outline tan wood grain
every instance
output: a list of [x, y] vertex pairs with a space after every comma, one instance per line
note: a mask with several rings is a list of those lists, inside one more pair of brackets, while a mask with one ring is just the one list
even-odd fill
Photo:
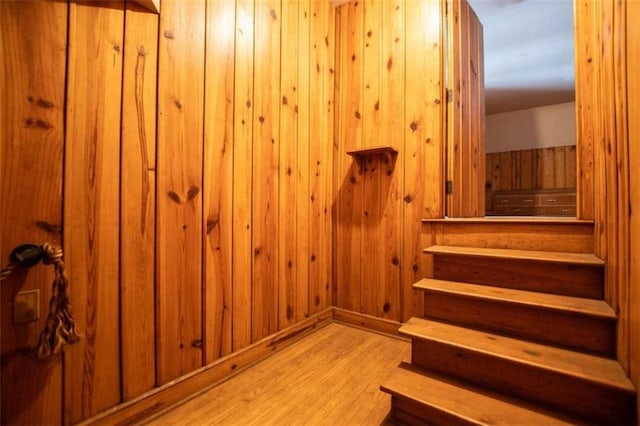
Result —
[[[405, 22], [406, 52], [422, 51], [424, 55], [406, 61], [404, 143], [405, 152], [403, 202], [404, 200], [402, 233], [404, 241], [401, 264], [402, 276], [401, 282], [402, 322], [422, 311], [421, 302], [410, 285], [423, 275], [419, 221], [424, 218], [443, 217], [444, 213], [443, 187], [437, 183], [444, 180], [442, 141], [442, 109], [443, 91], [442, 80], [441, 5], [436, 1], [414, 2], [410, 1], [405, 3]], [[428, 17], [431, 25], [425, 27], [420, 17]]]
[[251, 306], [252, 254], [252, 186], [253, 118], [254, 113], [253, 96], [253, 58], [254, 36], [253, 19], [254, 13], [253, 0], [238, 0], [236, 4], [236, 26], [234, 108], [233, 205], [233, 230], [232, 267], [233, 281], [232, 304], [232, 351], [237, 351], [249, 345], [251, 341]]
[[201, 366], [203, 361], [202, 298], [202, 205], [203, 117], [204, 83], [205, 0], [187, 2], [163, 0], [160, 18], [158, 93], [157, 220], [157, 289], [156, 293], [157, 361], [157, 382], [164, 384]]
[[236, 15], [235, 2], [207, 1], [206, 48], [205, 70], [215, 70], [215, 72], [205, 72], [204, 115], [203, 211], [204, 229], [204, 256], [203, 260], [204, 276], [204, 353], [206, 365], [232, 352], [232, 291], [233, 276], [232, 272], [233, 180], [234, 136], [234, 84], [235, 21]]
[[104, 3], [102, 7], [81, 3], [69, 4], [69, 54], [67, 80], [64, 209], [64, 252], [69, 282], [78, 284], [69, 286], [77, 324], [83, 339], [77, 344], [69, 347], [65, 353], [65, 371], [82, 371], [84, 374], [66, 374], [64, 391], [65, 399], [65, 422], [75, 423], [121, 401], [120, 388], [119, 282], [119, 221], [121, 96], [123, 64], [124, 9], [121, 3]]
[[335, 44], [334, 38], [335, 30], [333, 7], [325, 2], [312, 2], [310, 28], [311, 60], [310, 79], [316, 83], [311, 85], [310, 96], [310, 161], [309, 165], [310, 187], [310, 213], [311, 221], [309, 242], [310, 246], [309, 269], [309, 311], [313, 314], [331, 305], [330, 295], [331, 241], [332, 230], [331, 209], [333, 198], [331, 191], [333, 152], [332, 146], [333, 130], [334, 56], [333, 52]]
[[[440, 236], [439, 244], [457, 246], [507, 248], [530, 250], [559, 251], [579, 253], [593, 253], [593, 223], [574, 222], [563, 219], [552, 222], [547, 220], [539, 221], [528, 219], [517, 221], [510, 219], [505, 220], [497, 218], [474, 221], [457, 221], [447, 220], [438, 232]], [[430, 227], [436, 224], [432, 222], [425, 221]], [[432, 232], [431, 228], [422, 232]]]
[[[409, 346], [408, 342], [360, 330], [340, 324], [331, 324], [292, 345], [232, 379], [156, 419], [149, 424], [161, 424], [190, 421], [197, 423], [208, 422], [219, 424], [278, 424], [285, 423], [328, 424], [336, 423], [361, 424], [381, 423], [386, 416], [389, 408], [389, 398], [378, 390], [379, 383], [398, 363], [409, 356]], [[328, 393], [329, 389], [340, 390]]]
[[311, 135], [310, 130], [310, 119], [312, 112], [310, 108], [311, 74], [311, 43], [310, 34], [311, 4], [310, 0], [302, 0], [297, 2], [298, 8], [298, 47], [299, 51], [298, 64], [298, 70], [297, 101], [293, 104], [294, 112], [297, 108], [298, 129], [296, 149], [296, 214], [295, 218], [296, 234], [296, 255], [294, 263], [296, 271], [296, 286], [295, 317], [298, 322], [309, 315], [309, 301], [310, 223], [309, 219], [310, 215], [309, 186], [310, 179], [309, 156]]
[[376, 292], [376, 315], [389, 319], [399, 321], [401, 308], [400, 301], [400, 279], [402, 244], [401, 226], [402, 204], [402, 191], [404, 180], [403, 166], [405, 157], [402, 137], [404, 122], [404, 100], [403, 91], [405, 64], [402, 59], [406, 55], [404, 33], [405, 11], [404, 2], [398, 1], [382, 2], [381, 51], [381, 83], [380, 98], [381, 126], [380, 131], [383, 141], [399, 152], [395, 155], [382, 157], [380, 166], [381, 184], [380, 198], [381, 208], [380, 262], [383, 267], [380, 285]]
[[[629, 283], [637, 283], [640, 279], [640, 215], [636, 212], [640, 211], [640, 174], [634, 172], [633, 167], [629, 176], [629, 190], [631, 211], [629, 213], [629, 267]], [[638, 390], [640, 383], [640, 287], [636, 285], [629, 285], [629, 336], [630, 378]], [[630, 118], [640, 116], [640, 104], [633, 94], [640, 92], [640, 57], [636, 55], [628, 55], [626, 64], [627, 68], [627, 91], [628, 113]], [[636, 119], [630, 119], [628, 123], [628, 160], [630, 165], [640, 164], [640, 122]], [[637, 50], [640, 39], [639, 27], [635, 25], [627, 25], [627, 48], [629, 52]], [[640, 2], [627, 2], [627, 22], [636, 22], [640, 17]], [[640, 405], [640, 392], [637, 398], [636, 407], [638, 413]]]
[[[20, 244], [49, 242], [61, 247], [62, 241], [62, 205], [65, 83], [67, 28], [67, 4], [55, 2], [1, 2], [0, 7], [0, 108], [0, 202], [0, 268], [6, 268], [11, 250]], [[39, 334], [45, 327], [54, 269], [40, 265], [27, 271], [18, 269], [1, 282], [0, 304], [2, 369], [0, 383], [0, 424], [59, 424], [63, 422], [62, 403], [63, 368], [61, 355], [44, 362], [36, 360], [30, 351], [36, 345]], [[17, 324], [13, 324], [13, 299], [19, 291], [40, 290], [40, 320]], [[74, 309], [79, 300], [72, 297], [71, 302]]]
[[[577, 419], [566, 418], [542, 409], [540, 406], [526, 405], [521, 401], [490, 393], [485, 390], [480, 391], [468, 384], [431, 373], [425, 374], [409, 364], [403, 363], [383, 381], [382, 389], [397, 398], [393, 400], [392, 419], [407, 419], [407, 423], [419, 423], [424, 420], [431, 422], [436, 421], [440, 424], [448, 424], [472, 422], [489, 422], [494, 425], [510, 425], [517, 419], [518, 424], [535, 426], [540, 424], [567, 425], [575, 424]], [[405, 417], [410, 411], [415, 417]]]
[[155, 239], [156, 133], [157, 51], [158, 17], [133, 5], [128, 5], [125, 12], [126, 26], [124, 36], [124, 67], [123, 80], [121, 164], [120, 259], [122, 342], [122, 373], [123, 399], [128, 400], [153, 388], [155, 384], [155, 370], [148, 367], [155, 364], [155, 308], [154, 304], [155, 284]]
[[594, 146], [597, 137], [595, 125], [597, 120], [594, 119], [598, 94], [596, 88], [598, 77], [596, 73], [598, 64], [597, 57], [598, 47], [596, 43], [597, 29], [593, 20], [595, 4], [588, 0], [576, 0], [575, 5], [575, 27], [579, 30], [575, 30], [576, 96], [576, 138], [577, 142], [576, 161], [579, 179], [577, 183], [577, 219], [594, 219], [594, 184]]
[[253, 208], [253, 230], [252, 243], [253, 247], [252, 288], [252, 343], [277, 331], [278, 325], [278, 298], [277, 277], [279, 253], [278, 248], [278, 201], [279, 181], [278, 176], [280, 141], [280, 62], [272, 58], [280, 58], [280, 36], [281, 24], [280, 1], [261, 1], [255, 3], [255, 10], [254, 91], [252, 188]]
[[336, 302], [338, 307], [355, 310], [359, 309], [361, 293], [361, 273], [360, 254], [362, 247], [362, 232], [361, 227], [363, 200], [362, 169], [357, 161], [345, 155], [346, 151], [363, 147], [361, 111], [362, 111], [363, 71], [363, 37], [364, 17], [361, 3], [351, 2], [342, 6], [341, 23], [340, 85], [346, 89], [341, 93], [340, 104], [341, 115], [338, 159], [340, 163], [338, 179], [339, 183], [337, 202], [336, 234], [338, 239], [336, 249]]
[[298, 205], [306, 201], [296, 199], [297, 179], [298, 116], [297, 112], [298, 92], [299, 30], [298, 26], [299, 14], [298, 3], [291, 1], [283, 1], [281, 7], [281, 15], [283, 34], [281, 41], [281, 51], [287, 53], [281, 56], [281, 73], [280, 77], [281, 89], [280, 123], [279, 207], [278, 224], [278, 250], [279, 254], [278, 269], [278, 328], [281, 329], [295, 322], [298, 315], [297, 296], [297, 234], [298, 229], [296, 220]]
[[283, 348], [288, 346], [318, 329], [322, 328], [331, 322], [333, 312], [329, 309], [305, 319], [290, 327], [243, 349], [236, 351], [176, 380], [156, 388], [139, 397], [97, 415], [84, 421], [80, 425], [105, 425], [138, 423], [161, 411], [166, 410], [214, 386]]
[[[576, 145], [566, 145], [556, 147], [489, 153], [485, 155], [487, 168], [486, 173], [487, 182], [490, 182], [492, 191], [503, 190], [551, 189], [558, 188], [575, 188], [576, 178]], [[499, 175], [499, 179], [494, 178]]]
[[[381, 156], [373, 155], [358, 159], [363, 173], [362, 244], [361, 261], [361, 283], [359, 311], [369, 315], [375, 315], [377, 311], [377, 296], [381, 286], [381, 276], [384, 270], [380, 260], [381, 253], [379, 241], [382, 236], [381, 221], [381, 210], [383, 203], [381, 191]], [[380, 131], [381, 120], [380, 107], [381, 41], [380, 33], [382, 29], [381, 22], [381, 2], [374, 0], [363, 1], [363, 70], [364, 80], [362, 120], [363, 147], [373, 147], [382, 145]]]

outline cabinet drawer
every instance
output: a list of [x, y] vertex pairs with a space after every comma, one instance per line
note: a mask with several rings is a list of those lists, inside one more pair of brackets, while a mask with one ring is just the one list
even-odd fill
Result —
[[576, 217], [576, 209], [575, 205], [573, 206], [541, 206], [537, 208], [537, 215], [548, 216], [561, 216]]
[[541, 195], [540, 200], [540, 205], [555, 205], [559, 206], [576, 205], [576, 198], [575, 194], [544, 194], [546, 195]]
[[495, 205], [495, 215], [522, 216], [531, 216], [536, 214], [536, 206], [505, 206]]
[[495, 207], [502, 206], [531, 206], [539, 204], [539, 196], [532, 194], [506, 194], [504, 195], [499, 195], [495, 197]]

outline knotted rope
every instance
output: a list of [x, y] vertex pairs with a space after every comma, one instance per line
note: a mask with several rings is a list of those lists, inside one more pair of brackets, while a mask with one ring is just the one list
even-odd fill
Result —
[[[64, 350], [66, 345], [77, 343], [80, 339], [71, 310], [68, 294], [68, 280], [64, 269], [63, 254], [61, 249], [46, 243], [40, 246], [43, 264], [48, 265], [53, 265], [55, 270], [55, 277], [52, 286], [52, 294], [49, 305], [49, 311], [46, 326], [39, 336], [35, 354], [40, 359], [44, 359]], [[12, 259], [12, 263], [0, 272], [0, 280], [5, 279], [20, 263]]]
[[77, 332], [75, 321], [71, 313], [71, 309], [68, 294], [68, 280], [64, 269], [63, 254], [62, 250], [46, 243], [42, 247], [44, 254], [43, 263], [46, 265], [53, 265], [55, 270], [55, 277], [52, 286], [52, 295], [49, 306], [49, 313], [46, 326], [39, 337], [36, 354], [39, 359], [43, 359], [62, 351], [66, 345], [76, 343], [81, 339], [78, 330]]

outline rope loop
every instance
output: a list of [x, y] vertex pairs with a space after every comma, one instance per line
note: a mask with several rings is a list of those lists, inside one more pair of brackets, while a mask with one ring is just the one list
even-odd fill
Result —
[[63, 257], [63, 253], [62, 249], [56, 247], [48, 243], [44, 243], [41, 247], [45, 255], [43, 259], [43, 263], [47, 265], [54, 264], [61, 262]]

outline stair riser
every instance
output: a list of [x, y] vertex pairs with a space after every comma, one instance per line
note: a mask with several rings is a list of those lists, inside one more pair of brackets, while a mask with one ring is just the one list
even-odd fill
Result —
[[479, 329], [494, 331], [514, 337], [528, 339], [563, 347], [610, 356], [615, 356], [615, 321], [567, 312], [555, 311], [532, 306], [513, 304], [443, 293], [426, 291], [424, 298], [424, 317], [435, 319]]
[[432, 341], [414, 339], [412, 345], [412, 364], [416, 366], [442, 374], [450, 375], [493, 390], [552, 407], [603, 424], [630, 424], [635, 418], [635, 413], [630, 411], [635, 405], [635, 396], [599, 384], [591, 383], [553, 371], [548, 371], [529, 365], [499, 358], [467, 349]]
[[532, 262], [507, 259], [495, 259], [464, 257], [452, 255], [434, 255], [434, 278], [439, 279], [489, 285], [508, 288], [597, 299], [601, 299], [604, 294], [603, 284], [604, 280], [604, 271], [601, 267], [552, 263]]
[[391, 420], [398, 424], [403, 424], [415, 426], [432, 425], [477, 425], [477, 424], [429, 406], [404, 398], [400, 398], [396, 396], [392, 396], [391, 401], [392, 410], [391, 411]]

